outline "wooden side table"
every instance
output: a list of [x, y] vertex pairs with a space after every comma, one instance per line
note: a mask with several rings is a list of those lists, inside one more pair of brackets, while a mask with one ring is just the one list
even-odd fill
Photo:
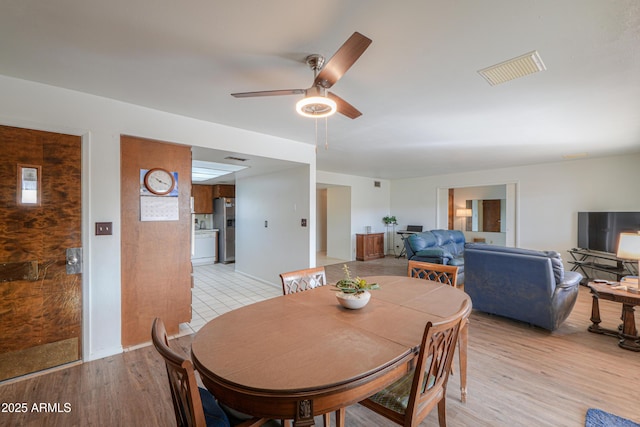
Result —
[[[591, 282], [588, 285], [592, 294], [592, 311], [591, 318], [592, 324], [588, 329], [590, 332], [612, 336], [619, 338], [619, 346], [625, 349], [638, 352], [640, 351], [640, 338], [635, 324], [634, 307], [640, 304], [640, 295], [623, 290], [612, 289], [612, 284]], [[600, 299], [621, 303], [623, 305], [622, 312], [622, 323], [617, 330], [609, 329], [600, 327], [601, 320], [600, 316], [599, 303]]]

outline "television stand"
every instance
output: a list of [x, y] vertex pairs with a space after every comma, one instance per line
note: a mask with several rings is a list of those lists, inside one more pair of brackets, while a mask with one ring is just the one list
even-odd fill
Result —
[[603, 272], [616, 276], [616, 281], [620, 281], [622, 277], [629, 275], [638, 275], [637, 268], [637, 261], [617, 258], [615, 254], [578, 248], [567, 250], [573, 259], [567, 262], [573, 265], [571, 271], [579, 271], [584, 275], [583, 284], [598, 278], [594, 276], [598, 272]]

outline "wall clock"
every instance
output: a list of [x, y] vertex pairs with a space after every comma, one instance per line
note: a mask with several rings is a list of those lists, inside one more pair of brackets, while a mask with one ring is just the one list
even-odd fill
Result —
[[156, 195], [167, 195], [175, 188], [175, 179], [173, 174], [165, 169], [161, 168], [152, 168], [144, 175], [144, 184], [148, 191]]

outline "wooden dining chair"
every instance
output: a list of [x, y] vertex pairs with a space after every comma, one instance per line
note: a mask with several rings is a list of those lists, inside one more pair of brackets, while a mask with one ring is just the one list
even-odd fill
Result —
[[[327, 284], [326, 275], [324, 267], [315, 267], [306, 269], [298, 270], [280, 274], [281, 281], [282, 283], [283, 295], [291, 294], [304, 291], [318, 287], [323, 286]], [[328, 413], [323, 414], [323, 422], [325, 427], [330, 427], [330, 414]], [[344, 409], [336, 411], [336, 416], [339, 417], [344, 418]], [[286, 419], [283, 423], [284, 427], [291, 427], [291, 421]]]
[[325, 271], [324, 267], [315, 267], [306, 269], [293, 271], [280, 274], [282, 284], [283, 294], [286, 295], [307, 290], [326, 285], [327, 283]]
[[449, 265], [439, 264], [417, 261], [408, 261], [408, 276], [411, 277], [420, 278], [428, 280], [435, 281], [455, 287], [457, 286], [457, 281], [458, 267]]
[[[409, 261], [408, 266], [408, 276], [428, 280], [439, 282], [453, 287], [457, 287], [457, 277], [458, 267], [440, 264], [416, 261]], [[468, 343], [468, 330], [470, 310], [463, 322], [458, 338], [458, 345], [460, 372], [461, 401], [466, 403], [467, 393], [467, 365]]]
[[[198, 387], [192, 362], [172, 349], [169, 344], [164, 324], [160, 318], [153, 319], [151, 334], [153, 345], [163, 358], [165, 362], [176, 419], [177, 427], [231, 427], [230, 421], [226, 414], [218, 404], [214, 397], [208, 390]], [[243, 427], [254, 427], [261, 426], [269, 420], [253, 418], [236, 425]]]
[[458, 313], [450, 319], [437, 323], [428, 322], [425, 328], [417, 361], [414, 369], [391, 385], [360, 403], [373, 411], [402, 426], [418, 426], [437, 404], [440, 427], [446, 427], [446, 390], [458, 334], [465, 314], [469, 309], [466, 299]]

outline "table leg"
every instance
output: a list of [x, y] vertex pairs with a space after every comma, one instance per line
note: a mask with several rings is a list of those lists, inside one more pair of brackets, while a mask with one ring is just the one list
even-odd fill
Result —
[[467, 370], [468, 336], [468, 328], [469, 320], [465, 319], [460, 330], [458, 340], [459, 349], [460, 379], [461, 401], [466, 404], [467, 392]]
[[634, 351], [640, 351], [640, 345], [639, 338], [635, 324], [634, 307], [629, 304], [623, 304], [623, 327], [620, 336], [619, 346], [622, 348]]
[[336, 420], [336, 427], [345, 427], [345, 408], [342, 408], [335, 412]]
[[593, 293], [592, 298], [592, 308], [591, 317], [592, 325], [588, 327], [588, 331], [592, 332], [597, 333], [603, 334], [604, 332], [599, 325], [601, 322], [599, 307], [599, 299], [597, 295]]
[[[330, 414], [331, 413], [326, 413], [322, 415], [323, 419], [323, 426], [326, 427], [331, 427]], [[336, 411], [336, 415], [337, 413], [339, 411]]]

